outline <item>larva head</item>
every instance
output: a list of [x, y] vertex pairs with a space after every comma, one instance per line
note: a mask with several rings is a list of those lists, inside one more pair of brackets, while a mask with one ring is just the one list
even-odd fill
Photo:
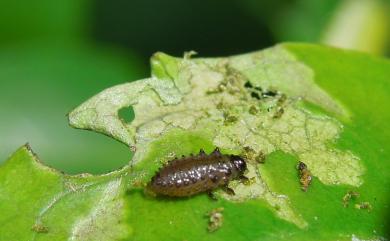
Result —
[[243, 174], [244, 172], [247, 168], [247, 166], [245, 160], [239, 156], [235, 155], [231, 155], [230, 158], [230, 160], [234, 165], [240, 174]]

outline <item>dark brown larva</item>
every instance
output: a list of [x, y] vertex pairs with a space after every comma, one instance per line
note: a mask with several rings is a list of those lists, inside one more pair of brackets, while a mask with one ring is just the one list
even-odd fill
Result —
[[186, 157], [179, 159], [172, 160], [159, 170], [151, 180], [147, 187], [148, 190], [156, 194], [174, 197], [180, 197], [189, 196], [203, 192], [209, 192], [219, 187], [225, 187], [225, 189], [231, 193], [234, 191], [227, 187], [230, 180], [241, 178], [245, 179], [243, 174], [247, 167], [244, 159], [236, 155], [224, 155], [216, 148], [212, 153], [208, 155], [202, 150], [200, 151], [199, 155]]

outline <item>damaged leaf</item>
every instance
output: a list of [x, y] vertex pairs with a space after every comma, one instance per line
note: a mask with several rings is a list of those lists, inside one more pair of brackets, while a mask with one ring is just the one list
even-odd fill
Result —
[[131, 230], [126, 222], [126, 211], [124, 195], [125, 189], [125, 179], [127, 168], [101, 176], [94, 176], [86, 174], [71, 176], [64, 174], [43, 165], [26, 144], [13, 154], [0, 168], [0, 208], [1, 212], [0, 219], [0, 240], [117, 240], [127, 237]]
[[[225, 58], [192, 58], [190, 53], [181, 58], [175, 58], [159, 52], [152, 57], [152, 74], [150, 78], [120, 85], [102, 91], [69, 113], [69, 122], [73, 127], [92, 130], [110, 136], [127, 145], [135, 153], [128, 167], [102, 176], [69, 176], [52, 170], [37, 162], [25, 146], [0, 168], [0, 188], [15, 188], [8, 184], [19, 174], [24, 180], [15, 190], [20, 191], [12, 195], [14, 189], [0, 192], [0, 201], [12, 196], [12, 202], [2, 201], [0, 205], [14, 205], [15, 200], [35, 194], [32, 199], [33, 207], [24, 202], [30, 221], [23, 224], [29, 239], [86, 240], [177, 240], [254, 240], [263, 239], [314, 240], [348, 240], [352, 238], [379, 239], [386, 236], [386, 217], [388, 210], [389, 193], [385, 184], [389, 182], [389, 174], [385, 171], [390, 165], [385, 157], [390, 155], [384, 143], [390, 135], [386, 130], [378, 131], [390, 118], [385, 104], [390, 98], [387, 82], [390, 77], [390, 63], [386, 60], [371, 57], [366, 55], [309, 45], [285, 44], [258, 52]], [[249, 183], [231, 182], [229, 186], [235, 191], [234, 197], [217, 190], [217, 201], [212, 201], [205, 195], [179, 199], [149, 197], [143, 193], [143, 188], [160, 167], [177, 156], [189, 155], [203, 149], [208, 153], [218, 146], [222, 153], [241, 155], [247, 159]], [[363, 208], [344, 207], [342, 200], [346, 193], [353, 188], [365, 202], [370, 204], [370, 212], [362, 212]], [[218, 231], [210, 233], [203, 215], [217, 209], [223, 211], [223, 222], [211, 222]], [[119, 117], [118, 112], [131, 107], [136, 117], [127, 123]], [[303, 163], [311, 172], [297, 174], [296, 163]], [[35, 173], [39, 178], [30, 179], [30, 175], [23, 175], [23, 168]], [[368, 114], [380, 106], [386, 114]], [[4, 219], [12, 217], [15, 207]], [[20, 190], [35, 190], [27, 193]], [[21, 171], [18, 163], [23, 163]]]

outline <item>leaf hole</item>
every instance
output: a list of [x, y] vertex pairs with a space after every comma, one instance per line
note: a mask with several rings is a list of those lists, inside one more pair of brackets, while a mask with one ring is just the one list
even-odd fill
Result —
[[118, 115], [121, 120], [127, 123], [131, 123], [134, 120], [135, 116], [134, 110], [132, 106], [122, 107], [118, 112]]

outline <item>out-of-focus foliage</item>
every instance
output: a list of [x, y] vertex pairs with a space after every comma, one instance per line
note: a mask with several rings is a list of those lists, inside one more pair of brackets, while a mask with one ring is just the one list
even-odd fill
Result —
[[109, 86], [142, 77], [144, 72], [135, 56], [130, 53], [117, 48], [100, 45], [88, 41], [86, 31], [88, 24], [85, 20], [89, 14], [87, 1], [51, 1], [41, 0], [37, 2], [27, 1], [4, 1], [0, 3], [0, 59], [0, 156], [1, 162], [23, 143], [30, 142], [32, 146], [44, 158], [50, 160], [49, 164], [68, 172], [102, 172], [120, 167], [130, 159], [130, 153], [127, 148], [107, 138], [98, 136], [92, 133], [74, 130], [68, 127], [66, 115], [71, 109], [91, 95]]
[[336, 0], [315, 1], [305, 0], [287, 0], [267, 1], [245, 0], [243, 5], [260, 21], [266, 22], [275, 36], [277, 40], [294, 41], [315, 42], [319, 41], [323, 30], [332, 16], [334, 12], [342, 1]]
[[389, 49], [390, 31], [390, 2], [378, 0], [345, 0], [338, 8], [334, 14], [334, 16], [329, 22], [327, 28], [323, 30], [321, 42], [338, 47], [363, 51], [380, 55]]
[[20, 1], [0, 1], [0, 44], [31, 41], [36, 40], [40, 41], [43, 39], [57, 40], [63, 42], [74, 41], [85, 35], [88, 26], [84, 20], [89, 17], [89, 12], [85, 11], [90, 7], [91, 0], [77, 0], [57, 1], [43, 0], [31, 1], [24, 0]]
[[318, 42], [348, 49], [354, 49], [362, 51], [381, 55], [387, 52], [390, 48], [390, 1], [386, 0], [321, 0], [317, 1], [305, 0], [289, 0], [267, 1], [246, 0], [242, 3], [259, 21], [267, 23], [275, 38], [278, 41]]
[[[195, 50], [202, 56], [225, 56], [257, 50], [272, 45], [276, 41], [272, 35], [270, 30], [265, 21], [257, 21], [253, 15], [244, 8], [244, 1], [234, 0], [215, 0], [211, 1], [205, 0], [171, 0], [167, 1], [157, 0], [118, 0], [112, 1], [96, 0], [94, 35], [99, 40], [122, 45], [140, 52], [146, 63], [150, 56], [157, 51], [162, 51], [177, 56], [182, 56], [183, 51]], [[258, 14], [263, 13], [260, 8]]]

